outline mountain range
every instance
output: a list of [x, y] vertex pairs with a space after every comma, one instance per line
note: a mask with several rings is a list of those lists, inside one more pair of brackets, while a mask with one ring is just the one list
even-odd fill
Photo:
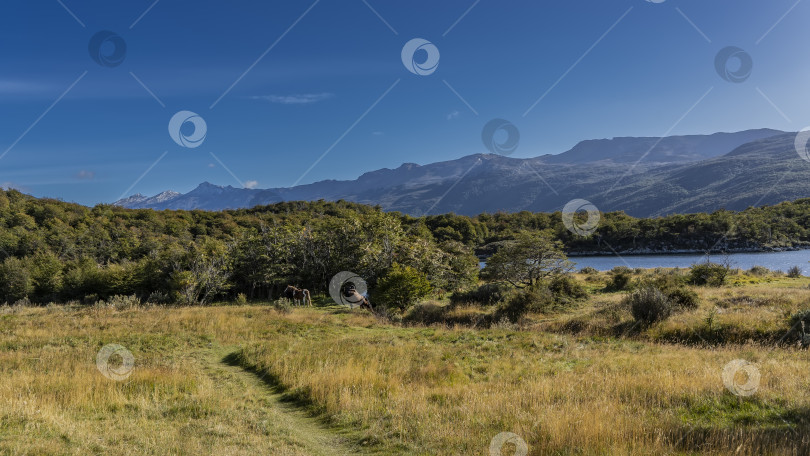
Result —
[[184, 195], [170, 190], [151, 197], [138, 194], [119, 200], [114, 204], [130, 208], [219, 210], [250, 207], [292, 200], [345, 200], [380, 206], [385, 210], [398, 211], [416, 216], [451, 212], [467, 215], [499, 211], [514, 212], [519, 211], [550, 212], [559, 210], [572, 199], [587, 199], [604, 212], [620, 210], [637, 217], [649, 217], [674, 213], [709, 212], [722, 208], [736, 210], [810, 196], [810, 163], [801, 159], [793, 146], [796, 135], [766, 128], [732, 133], [662, 137], [627, 137], [582, 141], [567, 152], [530, 158], [514, 158], [490, 154], [475, 154], [452, 160], [422, 165], [407, 162], [395, 169], [386, 168], [366, 173], [354, 180], [329, 180], [286, 188], [252, 189], [213, 185], [206, 182]]

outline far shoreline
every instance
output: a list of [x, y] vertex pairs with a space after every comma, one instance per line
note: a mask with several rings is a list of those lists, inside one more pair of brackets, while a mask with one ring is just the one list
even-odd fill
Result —
[[577, 252], [565, 252], [568, 257], [614, 256], [618, 255], [625, 256], [658, 256], [681, 255], [695, 255], [700, 254], [706, 256], [721, 256], [727, 254], [756, 253], [774, 253], [795, 251], [810, 250], [810, 244], [804, 246], [784, 247], [762, 248], [755, 249], [749, 248], [727, 249], [728, 250], [706, 252], [705, 250], [689, 249], [667, 250], [642, 250], [607, 252], [603, 251]]
[[[803, 246], [783, 247], [761, 248], [756, 249], [748, 248], [731, 249], [720, 251], [707, 252], [702, 250], [690, 249], [668, 250], [628, 251], [608, 252], [602, 251], [580, 252], [566, 252], [566, 256], [570, 258], [595, 257], [625, 256], [630, 257], [645, 257], [686, 255], [719, 256], [730, 254], [760, 254], [787, 252], [810, 250], [810, 245], [801, 245]], [[480, 262], [485, 263], [491, 255], [476, 255]]]

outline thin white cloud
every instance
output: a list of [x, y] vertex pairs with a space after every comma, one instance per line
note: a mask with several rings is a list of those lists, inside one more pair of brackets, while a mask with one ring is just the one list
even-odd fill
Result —
[[75, 176], [79, 179], [86, 180], [90, 180], [94, 179], [95, 175], [96, 174], [92, 171], [86, 170], [80, 170]]
[[247, 180], [249, 181], [245, 181], [244, 184], [245, 188], [252, 189], [257, 187], [258, 186], [258, 182], [255, 180]]
[[4, 80], [0, 79], [0, 93], [5, 94], [20, 94], [43, 93], [54, 90], [54, 86], [47, 84], [35, 82], [16, 80]]
[[333, 97], [334, 95], [330, 93], [318, 93], [316, 94], [301, 94], [279, 95], [273, 95], [253, 96], [249, 97], [250, 99], [267, 101], [273, 103], [289, 105], [308, 104], [316, 103]]
[[446, 116], [447, 120], [451, 120], [455, 119], [459, 117], [460, 113], [458, 110], [454, 110]]

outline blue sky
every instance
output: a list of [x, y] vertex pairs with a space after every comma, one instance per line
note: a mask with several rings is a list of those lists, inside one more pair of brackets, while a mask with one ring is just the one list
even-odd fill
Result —
[[[791, 0], [667, 0], [657, 4], [646, 0], [460, 1], [313, 0], [295, 1], [134, 0], [126, 2], [80, 0], [5, 0], [0, 6], [0, 155], [0, 183], [39, 196], [50, 196], [89, 205], [114, 201], [124, 193], [154, 194], [167, 189], [185, 192], [204, 181], [226, 185], [268, 188], [327, 179], [353, 179], [364, 172], [409, 162], [422, 164], [485, 152], [480, 130], [491, 118], [506, 118], [520, 130], [520, 143], [515, 158], [563, 152], [583, 139], [706, 133], [767, 127], [796, 132], [810, 124], [810, 61], [804, 51], [810, 39], [810, 2]], [[430, 76], [410, 73], [401, 62], [401, 48], [414, 37], [431, 41], [440, 52], [439, 66]], [[168, 131], [169, 120], [179, 111], [191, 111], [204, 119], [208, 133], [198, 148], [185, 148], [174, 142]], [[725, 46], [738, 46], [751, 56], [754, 71], [743, 83], [726, 82], [716, 72], [714, 58]], [[114, 32], [127, 44], [123, 62], [113, 68], [92, 60], [87, 43], [102, 30]], [[107, 56], [114, 46], [108, 42], [100, 53]], [[186, 123], [183, 134], [194, 130]]]

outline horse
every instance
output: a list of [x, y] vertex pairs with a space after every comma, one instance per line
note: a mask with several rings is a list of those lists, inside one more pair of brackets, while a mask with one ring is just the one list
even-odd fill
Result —
[[310, 294], [309, 290], [305, 289], [300, 289], [292, 285], [288, 285], [284, 291], [284, 295], [289, 299], [293, 300], [294, 304], [300, 302], [302, 306], [306, 303], [311, 307], [312, 303]]
[[357, 303], [362, 310], [364, 308], [370, 311], [373, 311], [373, 308], [368, 298], [362, 295], [358, 292], [353, 284], [349, 284], [346, 288], [343, 294], [344, 300], [349, 303], [351, 309]]

